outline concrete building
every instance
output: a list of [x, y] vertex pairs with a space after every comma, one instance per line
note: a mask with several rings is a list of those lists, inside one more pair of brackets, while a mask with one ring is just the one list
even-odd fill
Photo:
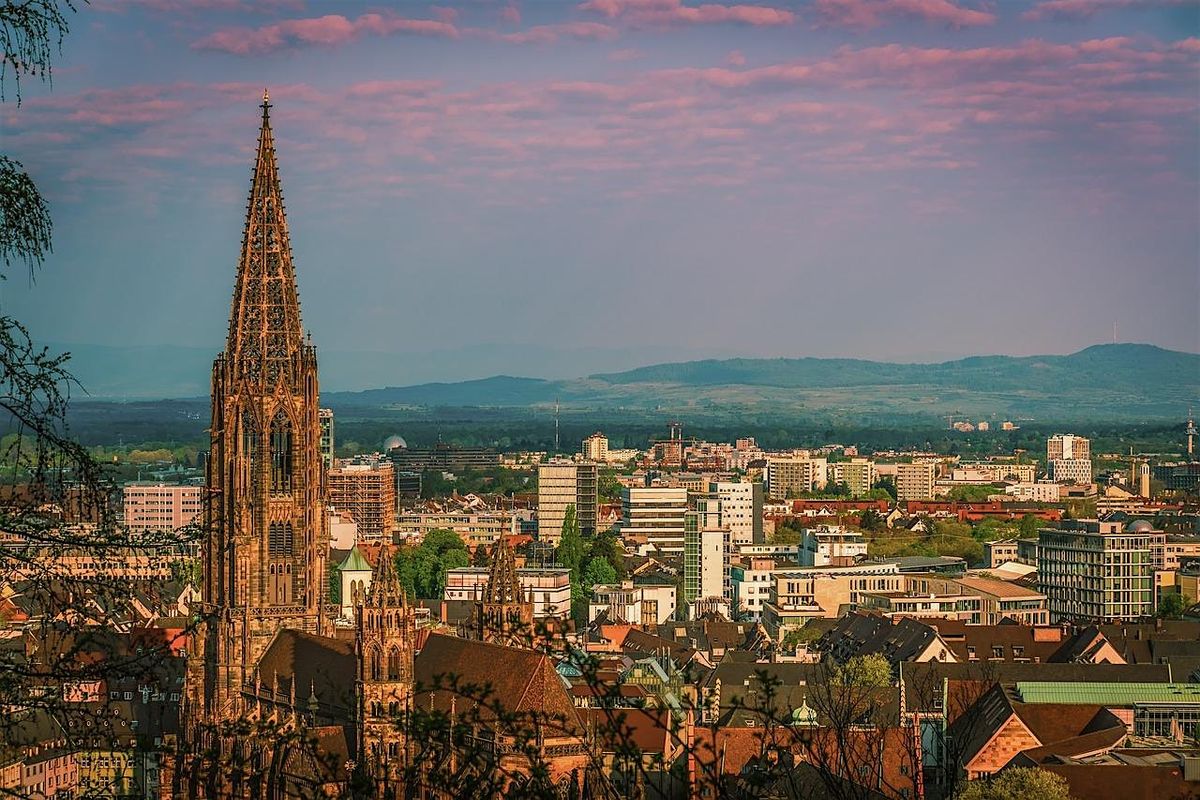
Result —
[[[531, 597], [534, 618], [556, 617], [563, 618], [570, 616], [570, 570], [563, 568], [527, 568], [516, 569], [516, 574], [522, 590]], [[487, 567], [462, 567], [448, 570], [444, 595], [445, 600], [482, 602], [491, 569]]]
[[400, 512], [396, 517], [395, 530], [400, 537], [422, 539], [432, 529], [449, 529], [457, 533], [464, 542], [472, 547], [483, 546], [490, 547], [500, 537], [512, 529], [514, 513], [510, 511], [487, 511]]
[[1063, 459], [1077, 459], [1090, 460], [1090, 440], [1086, 438], [1069, 434], [1057, 434], [1047, 439], [1047, 462]]
[[152, 484], [136, 483], [123, 486], [123, 509], [125, 526], [132, 533], [144, 533], [158, 531], [174, 531], [189, 525], [199, 523], [203, 509], [203, 486], [178, 486], [159, 483]]
[[609, 449], [608, 444], [608, 439], [601, 432], [596, 432], [583, 440], [582, 444], [581, 453], [584, 460], [600, 463], [607, 463]]
[[538, 466], [538, 539], [557, 545], [562, 533], [562, 528], [568, 507], [574, 506], [581, 535], [588, 537], [595, 535], [598, 509], [597, 489], [598, 469], [596, 463], [555, 460]]
[[729, 529], [732, 545], [736, 547], [743, 544], [760, 543], [764, 541], [763, 524], [763, 484], [755, 482], [740, 482], [718, 481], [709, 483], [709, 493], [718, 499], [720, 511], [719, 525]]
[[827, 483], [832, 484], [842, 484], [849, 487], [851, 497], [862, 497], [868, 495], [875, 481], [875, 473], [874, 464], [870, 459], [857, 457], [847, 461], [832, 462], [827, 465]]
[[1018, 560], [1018, 543], [1016, 539], [1005, 539], [989, 541], [984, 543], [984, 562], [988, 568], [995, 568], [1005, 563]]
[[728, 597], [727, 578], [729, 571], [729, 532], [726, 528], [701, 526], [690, 513], [685, 524], [684, 553], [684, 602], [689, 603], [702, 599]]
[[674, 585], [639, 585], [627, 580], [619, 584], [594, 586], [588, 609], [588, 621], [592, 622], [603, 613], [610, 622], [622, 621], [640, 625], [661, 625], [674, 617], [677, 604], [676, 591]]
[[822, 526], [814, 528], [805, 528], [802, 532], [799, 555], [799, 562], [801, 567], [849, 566], [867, 555], [867, 542], [861, 533], [846, 530], [839, 526]]
[[765, 479], [770, 500], [782, 500], [794, 497], [801, 493], [810, 492], [824, 488], [826, 482], [827, 462], [825, 458], [815, 458], [806, 454], [787, 456], [772, 456], [767, 459]]
[[1051, 620], [1136, 620], [1154, 616], [1152, 545], [1153, 530], [1149, 523], [1138, 521], [1123, 527], [1121, 523], [1093, 520], [1062, 520], [1056, 527], [1039, 531], [1037, 558], [1039, 588], [1046, 596]]
[[1049, 473], [1052, 480], [1060, 483], [1083, 484], [1089, 484], [1093, 481], [1092, 464], [1090, 460], [1082, 459], [1064, 459], [1053, 460], [1049, 462]]
[[764, 556], [751, 556], [730, 565], [731, 599], [733, 610], [738, 613], [746, 613], [759, 617], [770, 596], [774, 573], [782, 569], [796, 569], [795, 562], [784, 562], [783, 567], [775, 558]]
[[1055, 481], [1017, 482], [1005, 486], [1003, 495], [997, 495], [1000, 499], [1045, 503], [1058, 503], [1061, 498], [1061, 485]]
[[936, 474], [936, 464], [929, 462], [914, 462], [896, 464], [896, 483], [897, 499], [902, 502], [909, 500], [931, 500], [934, 496], [934, 486]]
[[684, 548], [684, 518], [688, 510], [688, 493], [686, 489], [670, 487], [628, 487], [622, 490], [622, 520], [620, 524], [620, 533], [627, 543], [639, 548], [646, 548], [671, 553], [682, 553]]
[[985, 461], [983, 462], [961, 462], [951, 471], [951, 480], [958, 483], [994, 483], [1012, 481], [1023, 483], [1031, 483], [1035, 481], [1037, 468], [1033, 463], [1017, 463], [1013, 461]]
[[319, 448], [324, 466], [328, 469], [333, 465], [335, 456], [334, 421], [334, 413], [332, 409], [322, 408], [317, 411], [320, 428]]
[[396, 499], [394, 469], [392, 464], [381, 460], [370, 460], [358, 462], [343, 460], [334, 462], [334, 466], [328, 471], [329, 503], [336, 509], [352, 517], [357, 526], [359, 537], [364, 540], [378, 540], [391, 536], [396, 514]]

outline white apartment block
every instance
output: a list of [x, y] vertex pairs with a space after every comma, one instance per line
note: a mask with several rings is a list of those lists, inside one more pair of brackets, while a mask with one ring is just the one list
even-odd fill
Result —
[[1033, 483], [1036, 478], [1037, 465], [1031, 463], [1019, 464], [1012, 462], [962, 462], [951, 471], [951, 481], [958, 483], [994, 483], [1015, 480], [1021, 483]]
[[[570, 615], [571, 590], [570, 585], [570, 570], [563, 568], [517, 568], [517, 576], [523, 590], [531, 595], [534, 618], [555, 617], [564, 618]], [[448, 570], [444, 595], [445, 600], [481, 602], [490, 572], [488, 567], [465, 567]]]
[[1050, 475], [1053, 481], [1080, 484], [1087, 484], [1092, 482], [1092, 463], [1090, 459], [1072, 458], [1062, 458], [1049, 461]]
[[917, 500], [932, 500], [934, 496], [934, 488], [936, 472], [936, 464], [931, 462], [896, 463], [896, 477], [895, 482], [898, 501]]
[[511, 531], [514, 523], [514, 513], [507, 511], [446, 511], [442, 512], [402, 512], [396, 516], [395, 530], [399, 536], [420, 541], [432, 529], [448, 529], [457, 533], [464, 542], [473, 548], [481, 545], [490, 546], [501, 536]]
[[868, 545], [861, 533], [846, 530], [839, 526], [823, 526], [815, 528], [805, 528], [802, 533], [799, 555], [799, 563], [801, 567], [846, 566], [852, 564], [858, 559], [866, 557]]
[[729, 533], [727, 529], [698, 527], [693, 529], [688, 525], [684, 542], [684, 601], [690, 603], [698, 599], [723, 598], [727, 596], [726, 577], [729, 572]]
[[612, 622], [622, 621], [642, 625], [660, 625], [674, 617], [677, 605], [676, 590], [673, 585], [636, 585], [629, 580], [619, 584], [594, 586], [588, 609], [588, 621], [592, 622], [603, 613]]
[[1004, 493], [1000, 498], [1045, 503], [1056, 503], [1060, 501], [1060, 484], [1052, 481], [1039, 481], [1037, 482], [1023, 482], [1007, 485], [1004, 489]]
[[155, 531], [175, 531], [188, 525], [200, 523], [203, 510], [203, 487], [137, 483], [126, 485], [123, 489], [123, 509], [125, 526], [130, 532], [143, 533]]
[[747, 544], [762, 540], [762, 493], [761, 484], [746, 482], [727, 482], [722, 481], [709, 483], [709, 492], [719, 500], [719, 518], [718, 525], [729, 529], [732, 547]]
[[[749, 613], [757, 617], [761, 615], [764, 605], [769, 599], [773, 585], [773, 576], [778, 567], [778, 563], [774, 558], [760, 556], [744, 558], [741, 562], [731, 565], [730, 571], [731, 581], [731, 591], [733, 610], [740, 613]], [[787, 566], [794, 570], [794, 565]]]
[[684, 521], [688, 508], [688, 491], [683, 487], [628, 487], [622, 490], [622, 520], [620, 524], [620, 533], [623, 539], [636, 546], [671, 553], [682, 553], [684, 548]]
[[1051, 462], [1060, 459], [1077, 459], [1090, 460], [1090, 440], [1083, 437], [1067, 434], [1057, 434], [1047, 439], [1047, 461]]
[[581, 451], [584, 460], [602, 463], [608, 463], [609, 443], [607, 438], [601, 432], [596, 432], [583, 440]]
[[1153, 616], [1155, 607], [1153, 584], [1154, 575], [1153, 540], [1163, 541], [1162, 533], [1153, 531], [1147, 523], [1135, 522], [1124, 528], [1119, 523], [1093, 520], [1061, 520], [1055, 527], [1039, 531], [1037, 559], [1039, 589], [1046, 595], [1051, 620], [1137, 620]]

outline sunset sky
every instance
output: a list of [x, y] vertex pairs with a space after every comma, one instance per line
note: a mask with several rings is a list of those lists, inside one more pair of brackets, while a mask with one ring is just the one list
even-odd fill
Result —
[[633, 362], [711, 355], [830, 356], [923, 360], [974, 353], [1063, 353], [1118, 338], [1200, 351], [1200, 4], [1193, 0], [861, 0], [728, 4], [672, 0], [374, 5], [254, 0], [95, 0], [75, 13], [50, 87], [26, 81], [20, 107], [7, 84], [1, 149], [24, 163], [53, 205], [56, 248], [33, 284], [16, 273], [0, 289], [0, 309], [26, 321], [41, 340], [122, 345], [156, 342], [220, 349], [227, 319], [264, 86], [268, 87], [306, 325], [322, 349], [423, 352], [483, 344], [624, 348]]

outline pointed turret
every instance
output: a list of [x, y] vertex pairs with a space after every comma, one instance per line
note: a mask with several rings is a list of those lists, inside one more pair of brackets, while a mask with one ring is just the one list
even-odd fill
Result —
[[385, 541], [381, 547], [372, 574], [371, 584], [365, 599], [365, 605], [375, 608], [402, 608], [407, 606], [406, 592], [397, 575], [389, 544]]
[[297, 372], [304, 345], [297, 288], [269, 113], [269, 96], [264, 92], [261, 127], [235, 288], [232, 305], [226, 353], [234, 376], [255, 379], [267, 386], [274, 386], [281, 376], [290, 376]]
[[483, 601], [487, 603], [509, 604], [526, 602], [525, 594], [522, 590], [516, 569], [514, 551], [502, 535], [497, 540], [494, 550], [488, 581], [485, 588]]

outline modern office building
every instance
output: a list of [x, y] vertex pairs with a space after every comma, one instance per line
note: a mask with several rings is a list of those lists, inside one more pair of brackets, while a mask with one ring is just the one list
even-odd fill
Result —
[[432, 447], [426, 448], [398, 447], [389, 451], [389, 456], [398, 471], [443, 471], [458, 472], [472, 470], [483, 470], [498, 466], [500, 462], [499, 454], [493, 448], [463, 447], [453, 444], [439, 442]]
[[620, 525], [621, 536], [627, 543], [639, 548], [671, 553], [682, 553], [684, 546], [684, 519], [688, 509], [688, 493], [686, 489], [673, 487], [628, 487], [622, 490], [622, 519]]
[[359, 462], [345, 460], [334, 462], [334, 466], [328, 471], [329, 502], [334, 508], [349, 515], [357, 525], [359, 539], [364, 540], [378, 540], [390, 536], [395, 522], [396, 496], [394, 469], [392, 464], [381, 460], [367, 460]]
[[174, 531], [189, 525], [199, 523], [203, 509], [203, 487], [160, 484], [134, 483], [123, 487], [123, 509], [125, 526], [132, 533], [143, 533], [155, 531]]
[[1092, 467], [1090, 453], [1090, 441], [1086, 438], [1069, 434], [1057, 434], [1047, 439], [1047, 462], [1050, 476], [1055, 482], [1092, 483]]
[[1039, 532], [1037, 556], [1039, 590], [1046, 595], [1051, 620], [1137, 620], [1154, 616], [1154, 568], [1152, 552], [1153, 540], [1159, 536], [1148, 522], [1138, 521], [1127, 524], [1096, 520], [1063, 520], [1054, 528], [1043, 529]]
[[936, 474], [936, 464], [929, 462], [914, 462], [896, 464], [896, 477], [895, 482], [898, 501], [917, 500], [933, 500]]
[[588, 609], [589, 623], [602, 614], [611, 622], [623, 621], [639, 625], [657, 625], [665, 623], [674, 616], [677, 601], [675, 585], [643, 585], [627, 581], [620, 584], [594, 586]]
[[598, 509], [597, 483], [598, 471], [596, 463], [555, 460], [538, 466], [538, 540], [558, 545], [568, 507], [574, 506], [577, 521], [582, 536], [589, 537], [595, 535]]

